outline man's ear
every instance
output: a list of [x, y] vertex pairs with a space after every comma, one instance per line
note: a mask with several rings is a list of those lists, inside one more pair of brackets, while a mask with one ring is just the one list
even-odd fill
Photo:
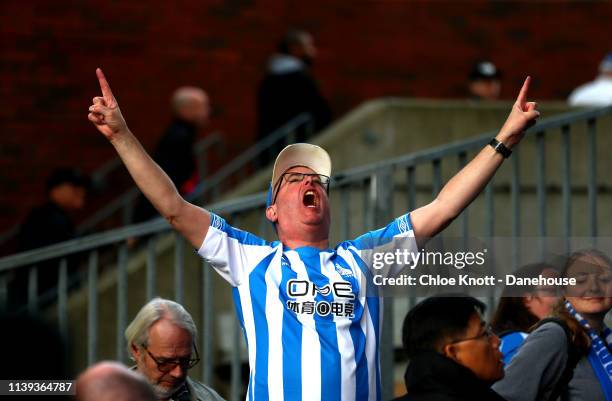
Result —
[[133, 342], [130, 347], [130, 350], [134, 361], [136, 361], [140, 359], [140, 353], [141, 351], [139, 347], [137, 347]]
[[456, 344], [447, 344], [443, 346], [442, 353], [444, 356], [450, 359], [457, 361], [457, 349], [455, 345]]
[[275, 223], [276, 223], [278, 219], [276, 209], [276, 205], [270, 205], [266, 210], [266, 217], [270, 222]]

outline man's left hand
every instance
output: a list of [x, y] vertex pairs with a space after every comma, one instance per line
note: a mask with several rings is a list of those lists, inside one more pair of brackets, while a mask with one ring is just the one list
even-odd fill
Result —
[[536, 120], [540, 115], [536, 102], [527, 102], [527, 95], [531, 78], [528, 76], [525, 80], [520, 92], [507, 119], [496, 138], [499, 141], [503, 143], [506, 147], [511, 148], [517, 144], [522, 140], [525, 130], [536, 124]]

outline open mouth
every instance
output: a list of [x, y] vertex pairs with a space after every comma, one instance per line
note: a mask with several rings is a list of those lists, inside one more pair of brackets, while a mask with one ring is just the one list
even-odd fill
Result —
[[311, 208], [316, 208], [317, 206], [317, 198], [316, 194], [314, 190], [307, 190], [304, 194], [303, 198], [303, 202], [304, 206]]

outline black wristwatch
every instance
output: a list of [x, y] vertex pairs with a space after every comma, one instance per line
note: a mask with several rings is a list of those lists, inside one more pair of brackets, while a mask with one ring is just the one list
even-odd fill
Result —
[[502, 143], [493, 137], [492, 139], [489, 143], [494, 149], [497, 152], [501, 154], [504, 158], [508, 158], [512, 153], [513, 152]]

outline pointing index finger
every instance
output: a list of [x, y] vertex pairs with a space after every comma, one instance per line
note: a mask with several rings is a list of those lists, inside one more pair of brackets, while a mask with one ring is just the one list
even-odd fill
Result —
[[97, 68], [96, 71], [97, 78], [98, 78], [102, 94], [108, 106], [110, 106], [112, 102], [113, 103], [115, 99], [107, 80], [106, 79], [104, 74], [100, 68]]
[[521, 89], [516, 101], [519, 105], [522, 111], [524, 109], [527, 98], [527, 93], [529, 88], [531, 77], [527, 76]]

